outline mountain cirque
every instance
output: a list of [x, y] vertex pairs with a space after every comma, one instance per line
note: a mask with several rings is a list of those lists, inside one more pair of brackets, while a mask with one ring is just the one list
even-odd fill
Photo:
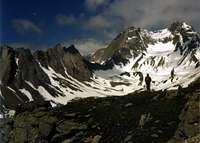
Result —
[[[0, 140], [4, 142], [83, 142], [90, 142], [94, 143], [101, 142], [136, 142], [140, 143], [155, 142], [165, 142], [169, 143], [182, 142], [199, 142], [199, 137], [200, 131], [199, 125], [200, 115], [199, 106], [200, 92], [199, 88], [200, 70], [199, 66], [200, 56], [200, 35], [190, 26], [185, 23], [175, 22], [169, 28], [157, 31], [149, 31], [139, 28], [131, 27], [118, 35], [110, 44], [107, 48], [97, 50], [91, 57], [89, 62], [84, 58], [73, 45], [66, 47], [60, 44], [45, 51], [39, 50], [32, 53], [29, 49], [21, 48], [14, 49], [8, 46], [1, 46], [0, 51], [0, 115], [6, 119], [1, 119]], [[145, 89], [144, 77], [148, 72], [152, 78], [152, 92], [146, 92]], [[17, 111], [13, 117], [7, 118], [13, 112], [13, 110]], [[173, 69], [175, 73], [173, 80], [170, 74]]]

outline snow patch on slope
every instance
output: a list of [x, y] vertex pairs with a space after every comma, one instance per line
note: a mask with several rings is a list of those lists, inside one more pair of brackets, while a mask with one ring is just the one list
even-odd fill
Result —
[[[191, 60], [191, 54], [189, 54], [185, 57], [183, 59], [183, 55], [180, 55], [180, 51], [175, 51], [176, 45], [174, 45], [172, 40], [173, 36], [171, 32], [167, 29], [163, 29], [163, 30], [156, 32], [150, 32], [150, 37], [156, 41], [154, 44], [148, 44], [147, 49], [147, 51], [135, 58], [135, 57], [129, 59], [129, 62], [125, 65], [117, 65], [109, 72], [103, 71], [99, 71], [94, 74], [96, 74], [105, 78], [108, 79], [111, 77], [115, 76], [121, 72], [126, 72], [130, 73], [131, 77], [127, 80], [132, 83], [139, 83], [135, 81], [140, 79], [137, 78], [139, 77], [134, 77], [131, 73], [137, 72], [141, 72], [145, 77], [147, 73], [152, 77], [153, 81], [152, 88], [154, 90], [159, 90], [163, 89], [172, 88], [175, 86], [181, 85], [185, 87], [193, 81], [197, 79], [200, 75], [198, 74], [199, 68], [195, 69], [196, 63], [192, 61]], [[200, 49], [198, 48], [194, 55], [199, 61], [200, 57]], [[171, 80], [171, 72], [173, 68], [175, 72], [175, 76], [173, 80]], [[135, 86], [135, 89], [144, 87], [144, 81], [142, 86], [140, 86], [135, 84], [131, 84], [131, 86]], [[187, 46], [187, 42], [183, 43], [182, 35], [178, 35], [180, 36], [180, 41]], [[192, 27], [185, 25], [187, 24], [183, 24], [184, 28], [190, 29]], [[169, 38], [167, 42], [160, 42], [165, 38]], [[117, 78], [123, 82], [124, 79]], [[139, 65], [133, 68], [134, 64]], [[98, 73], [103, 73], [102, 75]], [[134, 79], [136, 80], [131, 80]]]
[[0, 88], [0, 97], [4, 98], [4, 96], [2, 96], [2, 93]]
[[[195, 63], [190, 61], [190, 55], [187, 56], [183, 62], [179, 65], [178, 63], [182, 60], [183, 56], [179, 52], [181, 51], [175, 51], [176, 44], [175, 46], [172, 41], [173, 35], [167, 28], [162, 30], [148, 33], [147, 31], [139, 32], [139, 37], [143, 47], [147, 47], [146, 51], [138, 55], [137, 57], [133, 56], [126, 65], [115, 65], [113, 69], [104, 71], [104, 70], [95, 71], [93, 76], [90, 82], [81, 82], [70, 76], [65, 68], [65, 75], [58, 74], [50, 67], [47, 68], [43, 67], [39, 64], [41, 68], [48, 76], [51, 84], [48, 84], [44, 87], [42, 86], [35, 87], [30, 81], [26, 81], [34, 90], [38, 91], [45, 100], [50, 100], [52, 105], [54, 106], [59, 103], [64, 104], [71, 100], [75, 98], [94, 97], [99, 96], [97, 97], [114, 96], [121, 96], [136, 91], [140, 91], [145, 90], [145, 82], [140, 83], [141, 77], [138, 73], [142, 73], [144, 79], [147, 73], [152, 77], [152, 90], [157, 90], [170, 89], [177, 88], [179, 84], [185, 87], [200, 76], [199, 72], [200, 69], [195, 69]], [[152, 44], [145, 44], [144, 40], [145, 34], [153, 39], [153, 42], [149, 42]], [[24, 89], [19, 90], [28, 97], [30, 101], [33, 100], [29, 92]], [[48, 86], [55, 91], [57, 95], [52, 95], [45, 87]], [[171, 81], [170, 74], [173, 68], [175, 72], [175, 77]], [[200, 60], [200, 51], [199, 48], [194, 55]], [[138, 37], [135, 36], [131, 36], [127, 38], [128, 41]], [[181, 44], [183, 44], [183, 38], [180, 34]], [[130, 76], [121, 74], [127, 72]], [[183, 28], [189, 28], [186, 24]], [[105, 64], [103, 60], [101, 64]]]
[[22, 93], [28, 97], [29, 101], [33, 101], [33, 100], [32, 96], [28, 90], [24, 89], [20, 89], [18, 90], [22, 92]]
[[183, 28], [187, 30], [190, 30], [192, 27], [184, 22], [183, 21], [182, 28]]
[[146, 56], [160, 56], [169, 54], [175, 50], [175, 44], [174, 46], [173, 41], [171, 41], [167, 43], [158, 42], [153, 45], [154, 44], [149, 44], [147, 49], [147, 53], [148, 55]]
[[160, 30], [156, 32], [150, 32], [150, 36], [154, 39], [156, 40], [163, 39], [169, 37], [173, 37], [171, 32], [167, 29], [164, 29]]
[[[102, 78], [98, 76], [93, 77], [90, 82], [83, 82], [83, 83], [75, 79], [66, 73], [66, 78], [62, 75], [57, 73], [50, 67], [48, 67], [48, 69], [45, 68], [40, 65], [40, 66], [44, 72], [48, 75], [49, 79], [50, 79], [51, 85], [47, 85], [49, 86], [59, 93], [59, 96], [55, 97], [48, 92], [44, 87], [40, 86], [36, 87], [31, 83], [28, 81], [26, 81], [27, 84], [31, 86], [34, 90], [38, 91], [43, 97], [46, 100], [54, 101], [54, 103], [66, 104], [69, 101], [75, 98], [95, 97], [101, 97], [117, 95], [119, 96], [127, 94], [134, 91], [133, 86], [122, 85], [114, 87], [111, 86], [110, 82], [118, 82], [122, 80], [114, 80]], [[65, 81], [71, 86], [78, 89], [79, 90], [74, 90], [67, 86], [63, 86], [60, 81], [55, 79], [59, 79]]]

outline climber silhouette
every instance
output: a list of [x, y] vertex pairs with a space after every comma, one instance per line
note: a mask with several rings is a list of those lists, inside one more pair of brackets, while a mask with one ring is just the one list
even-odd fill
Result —
[[171, 78], [170, 76], [171, 80], [172, 83], [175, 76], [175, 73], [174, 68], [172, 69], [170, 75], [171, 73]]
[[150, 91], [151, 79], [151, 78], [148, 73], [147, 76], [146, 75], [145, 80], [147, 91]]

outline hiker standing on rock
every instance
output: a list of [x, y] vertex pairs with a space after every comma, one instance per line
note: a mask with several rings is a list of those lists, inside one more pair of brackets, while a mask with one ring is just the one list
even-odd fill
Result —
[[151, 78], [148, 73], [147, 76], [146, 75], [145, 80], [147, 91], [150, 91]]
[[174, 69], [174, 68], [172, 69], [170, 75], [171, 73], [171, 81], [172, 83], [175, 76]]

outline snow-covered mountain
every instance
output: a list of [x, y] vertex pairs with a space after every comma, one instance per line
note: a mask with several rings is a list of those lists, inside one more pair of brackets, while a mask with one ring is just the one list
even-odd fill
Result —
[[[14, 109], [18, 104], [35, 100], [50, 100], [52, 105], [59, 104], [65, 104], [72, 99], [93, 96], [98, 96], [100, 97], [118, 95], [124, 95], [136, 91], [145, 90], [143, 80], [145, 75], [149, 73], [153, 80], [152, 86], [152, 90], [170, 89], [177, 88], [178, 85], [187, 86], [200, 77], [200, 70], [199, 66], [200, 56], [200, 36], [198, 32], [195, 32], [193, 28], [185, 23], [181, 23], [177, 22], [172, 24], [169, 28], [157, 31], [148, 31], [143, 29], [132, 27], [121, 33], [115, 38], [107, 48], [96, 51], [91, 58], [91, 62], [85, 60], [76, 49], [73, 45], [67, 48], [59, 44], [59, 45], [46, 51], [37, 51], [31, 54], [30, 50], [22, 48], [16, 49], [6, 46], [0, 47], [0, 105], [1, 113], [5, 112], [8, 109]], [[171, 81], [170, 74], [174, 68], [175, 77]]]
[[[92, 62], [103, 64], [108, 64], [113, 65], [113, 69], [115, 69], [118, 71], [131, 73], [133, 79], [138, 76], [139, 80], [143, 80], [144, 76], [148, 73], [150, 74], [153, 80], [153, 89], [156, 90], [171, 88], [179, 84], [186, 86], [192, 81], [199, 77], [199, 72], [200, 46], [200, 36], [198, 32], [195, 32], [193, 28], [185, 23], [176, 22], [172, 24], [169, 28], [156, 31], [148, 31], [143, 29], [137, 28], [132, 27], [125, 31], [119, 34], [111, 43], [107, 48], [98, 50], [92, 57]], [[173, 80], [170, 79], [170, 75], [172, 70], [174, 70], [175, 76]], [[104, 74], [109, 76], [109, 73]], [[142, 86], [144, 84], [139, 84]], [[137, 80], [139, 83], [141, 82]]]

